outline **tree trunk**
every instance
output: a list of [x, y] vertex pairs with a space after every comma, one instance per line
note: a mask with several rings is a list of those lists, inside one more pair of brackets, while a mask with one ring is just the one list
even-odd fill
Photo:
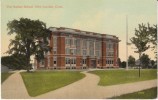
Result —
[[141, 53], [139, 53], [139, 78], [140, 76], [140, 69], [141, 63], [140, 56], [141, 58]]

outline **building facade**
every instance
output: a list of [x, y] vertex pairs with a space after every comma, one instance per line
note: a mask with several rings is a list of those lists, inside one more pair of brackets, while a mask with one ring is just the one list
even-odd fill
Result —
[[45, 55], [45, 59], [40, 62], [35, 61], [35, 65], [37, 69], [78, 69], [97, 68], [111, 68], [109, 67], [117, 68], [119, 67], [117, 63], [117, 61], [119, 54], [119, 41], [118, 37], [111, 35], [96, 33], [92, 32], [82, 31], [77, 29], [73, 29], [61, 27], [60, 28], [52, 27], [48, 29], [51, 31], [51, 36], [49, 42], [49, 46], [52, 48], [50, 52]]

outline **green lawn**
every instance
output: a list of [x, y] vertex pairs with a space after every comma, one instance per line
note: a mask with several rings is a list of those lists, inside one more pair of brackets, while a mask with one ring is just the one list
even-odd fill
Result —
[[21, 73], [22, 77], [28, 92], [30, 96], [35, 96], [51, 91], [62, 87], [72, 83], [81, 79], [86, 76], [78, 71], [38, 71], [36, 72], [29, 73], [25, 72]]
[[132, 93], [119, 96], [117, 96], [110, 99], [156, 99], [157, 97], [157, 87], [149, 89], [148, 89], [141, 91]]
[[12, 73], [3, 72], [2, 74], [1, 72], [1, 83], [3, 83]]
[[98, 84], [104, 86], [113, 85], [127, 83], [141, 81], [155, 79], [157, 78], [157, 70], [155, 69], [142, 69], [141, 72], [141, 76], [139, 79], [138, 73], [138, 69], [134, 69], [136, 70], [127, 70], [129, 71], [125, 70], [99, 70], [89, 72], [97, 75], [100, 77], [100, 80]]

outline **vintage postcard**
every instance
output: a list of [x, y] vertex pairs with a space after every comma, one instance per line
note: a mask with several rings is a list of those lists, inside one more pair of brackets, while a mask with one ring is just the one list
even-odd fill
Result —
[[1, 0], [1, 98], [4, 99], [156, 99], [157, 97], [157, 19], [157, 0]]

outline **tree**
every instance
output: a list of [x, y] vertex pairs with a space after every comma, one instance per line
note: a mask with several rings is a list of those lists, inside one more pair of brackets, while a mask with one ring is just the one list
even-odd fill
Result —
[[118, 66], [121, 67], [121, 59], [119, 57], [117, 61], [118, 62]]
[[26, 69], [27, 64], [26, 63], [26, 57], [23, 55], [13, 55], [9, 56], [5, 56], [1, 57], [1, 64], [6, 66], [10, 69], [19, 69], [17, 70], [22, 69]]
[[[138, 29], [135, 29], [135, 37], [133, 37], [130, 39], [132, 43], [133, 44], [134, 44], [137, 50], [134, 52], [139, 54], [139, 60], [143, 52], [145, 52], [148, 48], [149, 50], [150, 45], [148, 45], [149, 41], [149, 37], [148, 39], [149, 35], [149, 33], [147, 27], [143, 24], [139, 24], [139, 25]], [[139, 78], [140, 76], [140, 63], [139, 65]]]
[[156, 61], [152, 60], [150, 61], [151, 65], [152, 69], [153, 68], [155, 64], [155, 62]]
[[149, 66], [150, 59], [148, 55], [144, 54], [140, 57], [140, 61], [143, 68], [148, 68]]
[[13, 20], [8, 22], [7, 26], [9, 31], [8, 33], [9, 35], [14, 34], [15, 34], [15, 39], [10, 41], [9, 49], [7, 53], [12, 54], [17, 54], [15, 55], [22, 54], [26, 56], [27, 69], [28, 73], [30, 69], [30, 58], [32, 55], [36, 55], [35, 56], [38, 61], [40, 61], [40, 59], [44, 59], [44, 53], [45, 53], [50, 50], [49, 46], [47, 46], [48, 44], [48, 38], [50, 34], [47, 33], [51, 32], [46, 28], [46, 24], [44, 22], [37, 20], [33, 20], [26, 18], [20, 18], [20, 20]]
[[148, 24], [148, 28], [149, 38], [150, 42], [153, 44], [153, 48], [152, 46], [153, 50], [155, 50], [155, 55], [156, 53], [155, 58], [157, 58], [157, 50], [156, 52], [157, 48], [156, 50], [157, 44], [157, 25], [150, 26], [150, 24]]
[[134, 57], [130, 55], [128, 59], [129, 66], [133, 67], [135, 64], [135, 58]]
[[121, 64], [123, 69], [124, 68], [126, 67], [126, 62], [124, 60]]
[[156, 49], [157, 45], [157, 25], [150, 26], [150, 24], [148, 24], [148, 28], [149, 38], [150, 42], [154, 45], [153, 48], [154, 49]]

